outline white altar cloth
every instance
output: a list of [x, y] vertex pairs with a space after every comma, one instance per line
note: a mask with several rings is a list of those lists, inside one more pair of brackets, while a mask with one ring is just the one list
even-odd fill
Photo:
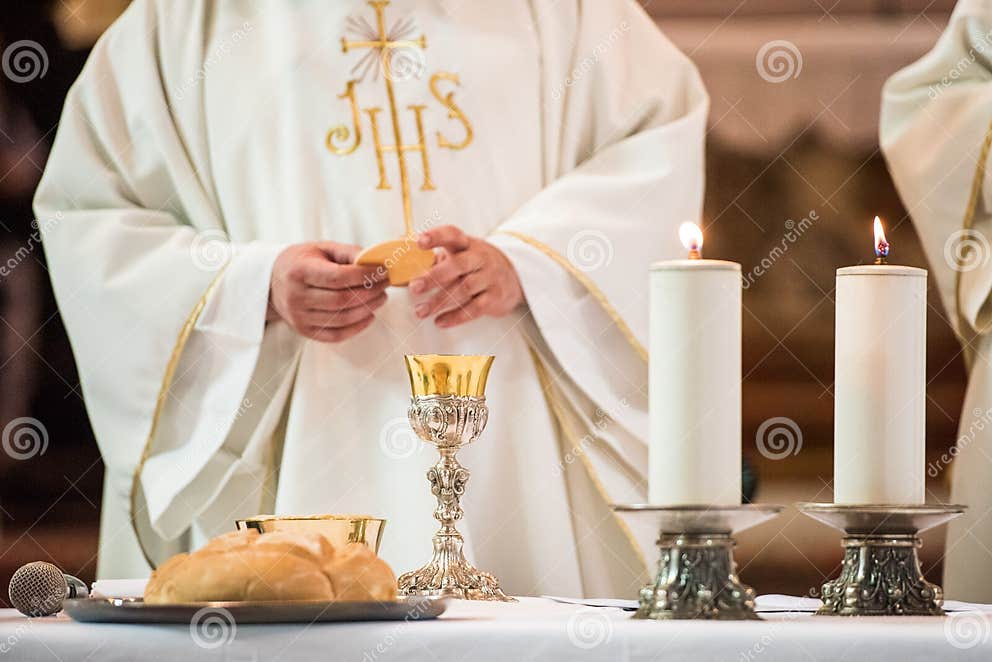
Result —
[[[992, 659], [992, 614], [975, 611], [939, 618], [912, 617], [846, 618], [815, 617], [798, 613], [767, 614], [760, 622], [652, 622], [631, 620], [629, 611], [564, 604], [541, 598], [522, 598], [518, 604], [454, 602], [438, 621], [296, 625], [241, 625], [212, 640], [200, 634], [199, 646], [189, 627], [178, 625], [104, 625], [76, 623], [64, 615], [42, 619], [26, 619], [12, 610], [0, 610], [0, 657], [27, 662], [182, 660], [188, 662], [203, 660], [304, 662], [309, 660], [371, 662], [390, 660], [434, 662], [477, 660], [583, 660], [613, 662], [660, 660], [789, 662], [839, 660], [896, 660], [900, 662]], [[214, 649], [204, 644], [222, 643]]]

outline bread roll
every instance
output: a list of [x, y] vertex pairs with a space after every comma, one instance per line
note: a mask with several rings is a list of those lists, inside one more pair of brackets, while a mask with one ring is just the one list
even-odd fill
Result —
[[342, 549], [336, 550], [336, 554], [323, 568], [330, 580], [337, 600], [346, 601], [388, 601], [395, 600], [397, 591], [397, 580], [391, 568], [366, 545], [359, 543], [350, 543]]
[[246, 546], [256, 541], [260, 533], [256, 530], [252, 529], [235, 531], [217, 536], [209, 541], [199, 552], [220, 552], [233, 550], [237, 548]]
[[317, 565], [310, 560], [272, 546], [267, 550], [246, 548], [224, 553], [191, 554], [177, 565], [170, 567], [167, 577], [156, 586], [146, 588], [145, 602], [153, 604], [216, 601], [330, 600], [334, 597], [330, 582]]
[[145, 590], [145, 603], [156, 604], [219, 601], [271, 601], [310, 600], [389, 601], [396, 599], [396, 580], [390, 568], [365, 545], [355, 543], [338, 550], [324, 537], [313, 533], [282, 531], [260, 534], [255, 529], [219, 535], [198, 551], [176, 555], [153, 572]]
[[144, 595], [144, 601], [151, 603], [159, 603], [169, 601], [161, 598], [164, 594], [172, 590], [166, 587], [171, 584], [171, 578], [176, 571], [189, 559], [189, 554], [181, 553], [170, 558], [155, 570], [153, 571], [145, 588]]

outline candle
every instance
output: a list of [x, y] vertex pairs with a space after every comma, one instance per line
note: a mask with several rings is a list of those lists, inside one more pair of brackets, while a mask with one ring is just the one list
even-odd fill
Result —
[[650, 426], [649, 445], [649, 502], [658, 505], [740, 505], [741, 497], [741, 271], [738, 263], [701, 258], [702, 234], [696, 224], [686, 223], [680, 229], [680, 237], [689, 253], [689, 259], [660, 262], [650, 268], [650, 355], [649, 378]]
[[887, 264], [889, 248], [880, 220], [875, 218], [875, 264], [837, 269], [836, 279], [834, 498], [837, 504], [923, 504], [925, 499], [925, 353], [927, 272], [923, 269]]

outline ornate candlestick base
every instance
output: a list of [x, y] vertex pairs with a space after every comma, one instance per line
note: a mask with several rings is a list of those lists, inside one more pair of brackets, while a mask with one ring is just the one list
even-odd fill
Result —
[[659, 530], [660, 561], [655, 581], [640, 590], [639, 608], [633, 617], [639, 619], [668, 620], [688, 619], [743, 620], [757, 619], [754, 609], [754, 591], [737, 578], [733, 556], [734, 534], [773, 518], [782, 510], [780, 506], [754, 505], [730, 506], [681, 506], [615, 505], [614, 511], [652, 518]]
[[470, 473], [457, 461], [456, 454], [461, 447], [475, 441], [486, 426], [488, 413], [484, 392], [487, 376], [493, 356], [478, 356], [415, 355], [406, 357], [413, 395], [408, 415], [412, 428], [420, 438], [438, 448], [440, 459], [426, 474], [437, 502], [434, 516], [442, 525], [433, 538], [433, 557], [423, 568], [401, 575], [398, 581], [400, 595], [442, 598], [447, 597], [475, 600], [516, 601], [504, 594], [494, 576], [471, 565], [463, 555], [464, 539], [454, 526], [465, 515], [460, 505]]
[[887, 615], [944, 615], [942, 587], [925, 581], [921, 571], [917, 551], [921, 544], [919, 533], [944, 523], [964, 512], [964, 506], [926, 505], [840, 505], [824, 503], [805, 503], [798, 506], [802, 513], [846, 533], [842, 541], [845, 552], [840, 576], [823, 584], [822, 589], [823, 606], [817, 611], [817, 615], [862, 616]]

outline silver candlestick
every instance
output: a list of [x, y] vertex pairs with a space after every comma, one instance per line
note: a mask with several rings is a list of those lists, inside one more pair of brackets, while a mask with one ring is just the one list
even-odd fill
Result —
[[431, 597], [449, 597], [472, 600], [515, 601], [503, 593], [497, 579], [492, 575], [476, 568], [463, 556], [464, 539], [456, 528], [456, 522], [463, 518], [464, 512], [460, 504], [470, 473], [457, 460], [456, 455], [460, 448], [475, 441], [485, 428], [488, 418], [488, 409], [484, 395], [487, 376], [494, 357], [488, 356], [415, 355], [406, 357], [413, 397], [407, 414], [412, 428], [421, 439], [436, 446], [441, 458], [426, 474], [432, 491], [438, 502], [433, 516], [442, 524], [433, 538], [433, 555], [431, 561], [420, 569], [401, 575], [398, 581], [400, 595]]
[[827, 503], [804, 503], [797, 506], [802, 513], [845, 533], [843, 540], [844, 558], [840, 576], [823, 584], [822, 589], [823, 606], [817, 611], [817, 615], [862, 616], [885, 615], [944, 615], [942, 587], [926, 581], [921, 571], [917, 551], [921, 544], [919, 534], [961, 515], [966, 507], [957, 505], [843, 505]]
[[719, 506], [656, 506], [640, 504], [612, 506], [617, 513], [652, 519], [659, 531], [658, 545], [660, 554], [657, 576], [653, 584], [640, 589], [639, 608], [634, 617], [638, 619], [669, 620], [685, 619], [750, 620], [757, 619], [754, 609], [755, 591], [738, 579], [733, 555], [734, 535], [774, 517], [782, 510], [782, 506], [766, 505]]

